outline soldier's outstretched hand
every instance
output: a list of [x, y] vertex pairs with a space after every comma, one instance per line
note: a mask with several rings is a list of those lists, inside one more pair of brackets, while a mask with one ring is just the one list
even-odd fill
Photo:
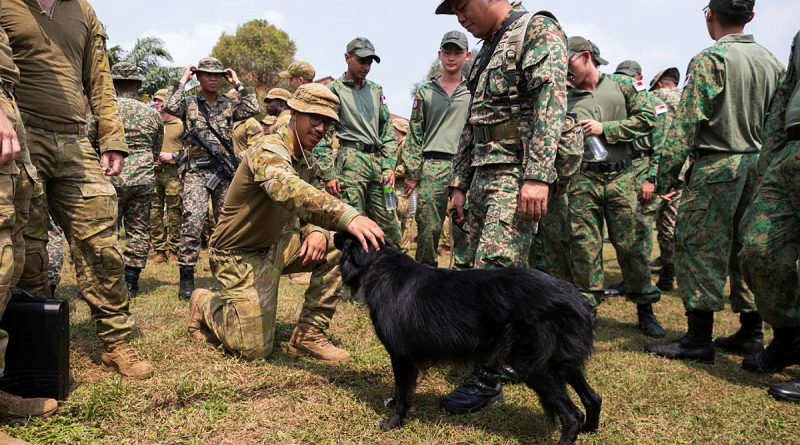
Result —
[[380, 246], [385, 243], [383, 230], [379, 227], [377, 223], [365, 216], [359, 215], [352, 220], [347, 227], [347, 231], [358, 239], [365, 251], [369, 251], [368, 245], [371, 244], [376, 250], [380, 250]]
[[20, 147], [17, 135], [14, 126], [4, 113], [0, 111], [0, 144], [2, 144], [0, 152], [0, 165], [5, 165], [17, 158], [17, 157], [20, 152]]
[[520, 190], [519, 203], [518, 209], [521, 217], [524, 221], [531, 221], [538, 223], [547, 213], [547, 204], [549, 192], [549, 184], [540, 181], [530, 180], [526, 180]]

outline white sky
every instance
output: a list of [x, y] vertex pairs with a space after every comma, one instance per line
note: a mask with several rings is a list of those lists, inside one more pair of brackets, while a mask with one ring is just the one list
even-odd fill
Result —
[[[163, 39], [178, 65], [194, 64], [201, 58], [208, 55], [222, 32], [233, 34], [238, 26], [255, 18], [263, 18], [288, 32], [297, 47], [296, 59], [308, 61], [315, 66], [318, 78], [327, 75], [338, 77], [345, 69], [343, 57], [347, 43], [356, 36], [368, 37], [374, 44], [383, 63], [374, 65], [369, 77], [383, 86], [391, 112], [408, 117], [411, 107], [410, 88], [422, 78], [435, 57], [442, 35], [449, 30], [461, 29], [453, 16], [437, 16], [433, 14], [438, 0], [409, 0], [390, 2], [380, 0], [347, 2], [332, 0], [257, 1], [249, 0], [141, 0], [134, 2], [115, 0], [90, 0], [109, 33], [109, 46], [120, 44], [128, 50], [138, 37], [155, 36]], [[568, 35], [582, 35], [600, 46], [602, 56], [612, 64], [604, 70], [611, 72], [621, 60], [634, 59], [641, 63], [647, 81], [659, 70], [671, 66], [679, 67], [683, 76], [690, 57], [713, 43], [708, 36], [701, 11], [707, 0], [524, 0], [528, 10], [549, 10], [558, 17]], [[800, 26], [797, 0], [757, 0], [756, 19], [746, 28], [783, 63], [787, 63], [791, 39]], [[471, 41], [476, 47], [478, 42], [470, 36]]]

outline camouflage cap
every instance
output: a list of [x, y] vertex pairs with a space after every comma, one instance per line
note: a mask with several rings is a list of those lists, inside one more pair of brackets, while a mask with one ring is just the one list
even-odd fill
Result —
[[744, 17], [748, 17], [753, 12], [755, 0], [710, 0], [708, 7], [713, 11], [733, 16]]
[[269, 115], [265, 115], [263, 119], [261, 121], [262, 124], [267, 125], [274, 125], [277, 120], [277, 116]]
[[303, 84], [297, 89], [291, 99], [287, 102], [289, 107], [298, 112], [310, 114], [316, 114], [330, 118], [339, 123], [338, 111], [340, 102], [337, 96], [325, 86], [317, 83]]
[[217, 59], [213, 57], [207, 57], [200, 60], [197, 65], [196, 69], [194, 71], [195, 73], [199, 72], [203, 72], [213, 74], [225, 74], [225, 70], [221, 62]]
[[138, 67], [134, 64], [127, 62], [119, 62], [111, 68], [111, 75], [113, 80], [127, 80], [143, 82], [145, 78], [141, 73]]
[[234, 88], [232, 88], [223, 95], [226, 97], [232, 100], [238, 100], [239, 98], [239, 92]]
[[297, 77], [313, 81], [316, 73], [314, 67], [310, 63], [302, 61], [296, 61], [291, 63], [287, 69], [279, 73], [279, 76], [284, 79], [289, 79]]
[[615, 70], [615, 74], [621, 74], [626, 75], [632, 77], [642, 74], [642, 70], [641, 65], [637, 62], [633, 60], [627, 60], [620, 63]]
[[454, 44], [464, 50], [468, 50], [469, 44], [467, 37], [463, 32], [457, 31], [450, 31], [445, 34], [442, 39], [440, 46], [441, 49], [447, 44]]
[[408, 120], [398, 117], [396, 117], [392, 119], [392, 124], [395, 129], [400, 132], [404, 134], [408, 134], [409, 130], [409, 124]]
[[153, 100], [158, 100], [162, 101], [162, 102], [166, 100], [167, 90], [168, 89], [161, 89], [157, 91], [156, 91], [153, 96]]
[[287, 101], [292, 98], [292, 94], [288, 90], [281, 88], [274, 88], [269, 90], [264, 100], [280, 100]]
[[440, 15], [453, 15], [454, 13], [451, 6], [450, 5], [449, 0], [442, 0], [435, 10], [435, 14]]
[[669, 77], [675, 80], [676, 84], [680, 82], [680, 72], [678, 68], [674, 67], [670, 67], [657, 73], [650, 83], [650, 90], [653, 90], [658, 82], [660, 80], [664, 77]]
[[375, 48], [373, 44], [366, 38], [361, 37], [357, 37], [348, 43], [347, 48], [347, 53], [351, 54], [355, 54], [356, 56], [364, 58], [371, 57], [378, 63], [382, 62], [380, 58], [375, 52]]
[[598, 46], [583, 37], [575, 36], [568, 39], [568, 49], [570, 58], [577, 53], [586, 51], [590, 53], [595, 62], [600, 65], [608, 65], [608, 62], [600, 56], [600, 51]]

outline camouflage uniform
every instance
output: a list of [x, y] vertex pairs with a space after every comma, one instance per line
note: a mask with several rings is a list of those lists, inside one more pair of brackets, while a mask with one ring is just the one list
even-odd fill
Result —
[[55, 224], [51, 217], [50, 222], [51, 225], [48, 233], [47, 252], [48, 256], [48, 279], [51, 289], [60, 284], [65, 252], [64, 249], [64, 235], [62, 229]]
[[173, 152], [173, 162], [164, 162], [154, 168], [155, 184], [151, 214], [151, 239], [153, 250], [160, 253], [177, 255], [180, 244], [180, 237], [182, 205], [181, 199], [182, 185], [178, 172], [178, 166], [175, 159], [182, 153], [183, 122], [179, 119], [174, 118], [164, 122], [164, 141], [161, 152]]
[[[679, 209], [676, 231], [676, 248], [675, 257], [676, 277], [687, 311], [721, 311], [724, 306], [724, 288], [729, 274], [731, 287], [730, 301], [733, 312], [754, 312], [756, 308], [752, 293], [744, 282], [737, 254], [740, 249], [739, 231], [741, 218], [755, 193], [757, 163], [762, 137], [759, 130], [765, 117], [764, 97], [771, 97], [776, 88], [782, 68], [772, 55], [754, 41], [752, 35], [735, 34], [725, 36], [693, 58], [689, 65], [686, 85], [669, 133], [659, 168], [658, 192], [662, 194], [675, 185], [690, 150], [696, 158], [690, 180], [685, 188]], [[743, 84], [744, 78], [731, 79], [718, 75], [724, 72], [749, 72], [760, 82]]]
[[414, 219], [414, 214], [410, 212], [411, 194], [407, 193], [405, 181], [407, 168], [400, 160], [403, 153], [406, 149], [406, 142], [408, 131], [408, 120], [398, 117], [393, 117], [392, 124], [398, 144], [398, 164], [396, 170], [395, 190], [397, 202], [397, 207], [396, 211], [400, 224], [402, 236], [401, 248], [406, 251], [411, 251], [412, 243], [416, 241], [417, 234], [417, 228]]
[[[553, 183], [558, 179], [554, 164], [567, 106], [566, 90], [567, 52], [565, 35], [556, 21], [543, 15], [535, 15], [528, 21], [526, 17], [519, 18], [510, 25], [491, 58], [487, 68], [478, 79], [468, 78], [474, 98], [454, 162], [454, 177], [449, 186], [467, 192], [469, 248], [461, 266], [480, 268], [522, 266], [526, 264], [533, 234], [533, 224], [521, 220], [518, 210], [518, 195], [525, 179]], [[520, 113], [516, 116], [508, 96], [517, 86], [506, 83], [505, 44], [526, 23], [523, 47], [519, 55], [520, 85], [531, 85], [530, 89], [521, 88], [519, 92]], [[485, 43], [475, 60], [482, 59], [489, 45]], [[509, 15], [525, 10], [516, 3]]]
[[235, 153], [239, 156], [254, 142], [256, 138], [260, 137], [264, 132], [261, 123], [256, 119], [251, 117], [243, 121], [234, 122], [233, 137], [233, 144]]
[[764, 130], [764, 143], [761, 154], [764, 158], [759, 173], [764, 173], [753, 203], [745, 215], [742, 232], [743, 246], [740, 256], [744, 275], [754, 294], [758, 310], [766, 321], [778, 329], [800, 327], [800, 300], [798, 296], [798, 276], [797, 263], [800, 250], [800, 193], [797, 180], [800, 174], [800, 32], [794, 36], [788, 71], [773, 99]]
[[[258, 113], [260, 108], [256, 91], [249, 87], [240, 89], [240, 101], [236, 103], [219, 93], [214, 104], [209, 104], [203, 95], [185, 97], [184, 92], [184, 84], [172, 79], [169, 84], [167, 96], [163, 110], [183, 120], [187, 132], [197, 130], [199, 136], [213, 144], [220, 144], [221, 151], [227, 156], [226, 151], [209, 128], [209, 122], [221, 136], [231, 142], [234, 121], [245, 120]], [[183, 179], [183, 217], [181, 233], [181, 243], [178, 262], [181, 266], [194, 267], [198, 260], [201, 247], [201, 237], [208, 210], [209, 197], [212, 204], [214, 220], [218, 219], [230, 181], [224, 179], [213, 192], [204, 187], [214, 174], [212, 170], [198, 167], [197, 163], [209, 158], [203, 147], [191, 146], [186, 149]], [[201, 64], [209, 65], [204, 70], [214, 72], [224, 72], [221, 65], [215, 58], [202, 59]], [[200, 109], [204, 107], [207, 108], [208, 122]]]

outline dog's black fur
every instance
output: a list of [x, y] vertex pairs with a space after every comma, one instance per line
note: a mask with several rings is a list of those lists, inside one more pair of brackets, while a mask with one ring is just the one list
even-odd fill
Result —
[[[597, 431], [602, 398], [588, 385], [583, 375], [583, 368], [592, 351], [593, 339], [591, 308], [582, 295], [570, 284], [533, 269], [512, 268], [485, 270], [454, 271], [430, 267], [416, 262], [389, 243], [377, 252], [371, 247], [367, 253], [355, 237], [345, 233], [335, 235], [335, 245], [342, 253], [340, 262], [343, 282], [366, 303], [377, 335], [390, 355], [395, 379], [395, 415], [379, 424], [385, 430], [400, 427], [406, 422], [419, 371], [437, 362], [487, 363], [497, 371], [504, 365], [512, 366], [523, 382], [537, 393], [546, 412], [558, 414], [562, 427], [559, 445], [572, 444], [580, 431]], [[574, 388], [586, 410], [586, 416], [571, 402], [566, 389], [567, 383]]]

